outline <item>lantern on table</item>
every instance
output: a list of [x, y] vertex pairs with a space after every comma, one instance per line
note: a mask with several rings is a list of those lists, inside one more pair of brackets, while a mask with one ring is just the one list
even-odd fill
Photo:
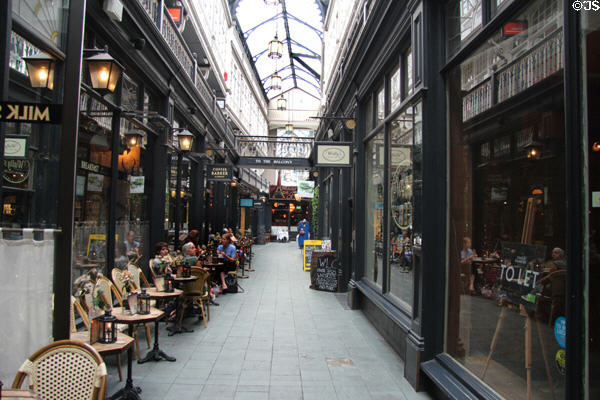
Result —
[[116, 342], [117, 338], [117, 334], [116, 325], [117, 319], [111, 313], [111, 309], [107, 308], [104, 315], [101, 315], [95, 319], [100, 323], [100, 328], [99, 342], [107, 344]]
[[171, 274], [169, 273], [167, 273], [165, 277], [165, 292], [166, 292], [170, 293], [174, 291], [174, 280]]
[[151, 314], [150, 313], [150, 299], [151, 299], [150, 295], [146, 293], [146, 289], [142, 288], [140, 293], [137, 297], [138, 304], [138, 308], [137, 313], [143, 315]]
[[189, 278], [191, 275], [191, 267], [188, 262], [184, 262], [182, 265], [182, 270], [181, 274], [183, 278]]

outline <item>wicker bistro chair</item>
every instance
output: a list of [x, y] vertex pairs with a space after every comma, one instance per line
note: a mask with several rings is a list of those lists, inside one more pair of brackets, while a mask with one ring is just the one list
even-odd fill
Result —
[[[191, 272], [192, 276], [198, 276], [197, 280], [189, 282], [185, 282], [183, 285], [183, 292], [182, 296], [183, 302], [183, 311], [189, 305], [195, 305], [199, 307], [201, 311], [205, 328], [207, 327], [207, 320], [210, 320], [210, 292], [206, 285], [210, 278], [210, 273], [203, 268], [199, 267], [191, 267]], [[181, 324], [183, 317], [183, 312], [181, 311], [179, 323]]]
[[[112, 279], [117, 292], [115, 296], [120, 304], [122, 305], [122, 299], [125, 285], [121, 275], [123, 271], [117, 268], [113, 268], [111, 272]], [[150, 324], [148, 323], [144, 323], [147, 344], [148, 348], [151, 348], [151, 339]], [[133, 325], [133, 329], [137, 354], [138, 358], [141, 358], [141, 353], [140, 353], [138, 337], [137, 332], [137, 325]], [[139, 288], [139, 274], [138, 277], [138, 283], [135, 282], [135, 274], [134, 274], [133, 289], [135, 290]]]
[[141, 268], [135, 264], [131, 263], [130, 262], [127, 266], [128, 271], [133, 275], [133, 279], [135, 284], [138, 288], [145, 287], [149, 287], [151, 286], [149, 282], [143, 272]]
[[104, 399], [106, 384], [106, 366], [99, 354], [89, 345], [81, 342], [68, 340], [61, 340], [45, 346], [29, 357], [19, 369], [12, 386], [13, 389], [20, 389], [27, 377], [29, 389], [33, 391], [39, 400], [53, 400], [58, 399], [81, 400], [85, 399], [96, 400]]

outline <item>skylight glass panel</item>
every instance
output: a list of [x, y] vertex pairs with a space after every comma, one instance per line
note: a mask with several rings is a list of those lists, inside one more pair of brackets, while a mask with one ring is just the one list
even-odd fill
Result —
[[[264, 0], [240, 0], [236, 12], [236, 17], [246, 40], [246, 43], [255, 63], [255, 67], [262, 81], [264, 89], [270, 99], [294, 87], [301, 88], [320, 99], [320, 83], [322, 38], [323, 21], [324, 17], [315, 0], [286, 0], [277, 6], [266, 5]], [[283, 56], [278, 60], [269, 59], [266, 51], [269, 42], [274, 38], [275, 33], [284, 46]], [[281, 90], [270, 90], [270, 76], [276, 71], [283, 78]], [[296, 59], [290, 59], [290, 51], [313, 71], [307, 71], [305, 66]], [[295, 73], [297, 76], [288, 76]]]

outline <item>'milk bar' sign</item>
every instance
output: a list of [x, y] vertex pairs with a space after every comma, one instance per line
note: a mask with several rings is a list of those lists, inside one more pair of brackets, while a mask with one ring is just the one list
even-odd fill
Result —
[[61, 105], [49, 104], [23, 103], [17, 102], [0, 102], [0, 121], [5, 122], [16, 122], [39, 123], [59, 124], [61, 121]]

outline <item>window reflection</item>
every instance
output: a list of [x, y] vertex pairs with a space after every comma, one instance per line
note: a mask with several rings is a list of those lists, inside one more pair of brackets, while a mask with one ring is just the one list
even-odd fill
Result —
[[366, 219], [365, 224], [366, 228], [365, 259], [365, 277], [380, 286], [382, 285], [383, 271], [383, 242], [384, 238], [383, 225], [384, 201], [384, 160], [385, 156], [384, 139], [383, 131], [381, 131], [372, 138], [366, 143], [366, 180], [367, 184], [366, 191]]

